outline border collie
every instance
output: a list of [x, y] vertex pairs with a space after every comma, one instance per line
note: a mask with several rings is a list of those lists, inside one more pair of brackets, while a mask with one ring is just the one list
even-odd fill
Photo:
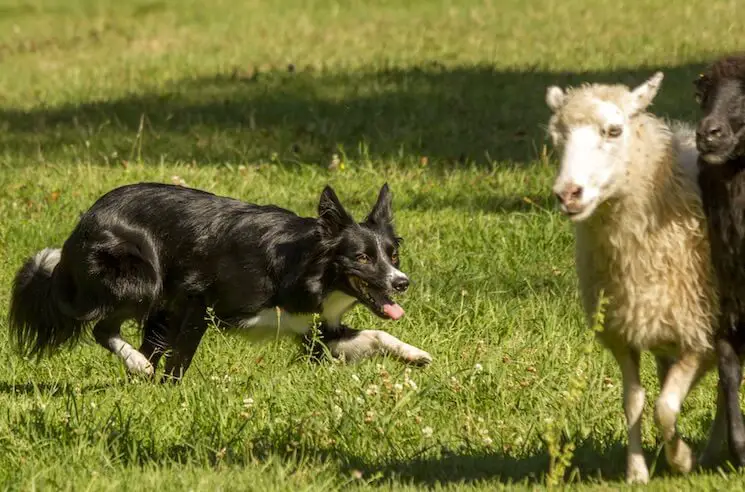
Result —
[[[81, 219], [61, 249], [46, 248], [27, 260], [15, 276], [8, 322], [20, 353], [38, 357], [53, 353], [63, 345], [74, 343], [92, 324], [94, 340], [122, 359], [130, 372], [153, 376], [160, 360], [165, 355], [163, 380], [179, 380], [185, 373], [208, 326], [209, 315], [238, 332], [257, 334], [290, 334], [307, 340], [316, 325], [317, 336], [333, 356], [352, 361], [378, 354], [388, 354], [409, 363], [423, 365], [431, 362], [431, 355], [381, 330], [354, 330], [341, 324], [343, 315], [359, 302], [381, 318], [398, 320], [404, 311], [390, 296], [408, 290], [409, 278], [399, 270], [398, 246], [401, 240], [394, 232], [389, 186], [385, 183], [369, 216], [359, 224], [343, 208], [331, 186], [322, 190], [317, 218], [305, 218], [273, 205], [256, 205], [186, 187], [153, 183], [142, 183], [118, 187], [99, 198]], [[141, 322], [143, 345], [137, 351], [120, 336], [120, 325], [129, 318]]]

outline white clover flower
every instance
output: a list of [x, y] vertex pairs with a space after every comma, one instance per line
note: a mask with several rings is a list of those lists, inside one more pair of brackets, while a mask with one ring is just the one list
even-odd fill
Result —
[[403, 391], [403, 385], [400, 383], [395, 383], [393, 386], [396, 392], [400, 392]]
[[332, 409], [334, 418], [335, 420], [339, 420], [342, 418], [343, 414], [344, 413], [342, 408], [338, 405], [334, 405]]
[[366, 394], [369, 396], [377, 395], [379, 391], [379, 389], [378, 385], [372, 384], [370, 384], [366, 390]]
[[483, 367], [480, 363], [476, 363], [474, 366], [474, 370], [477, 374], [478, 373], [483, 371]]
[[428, 426], [426, 426], [421, 429], [423, 437], [428, 438], [432, 437], [434, 431], [433, 431], [432, 427]]
[[243, 404], [244, 408], [248, 409], [254, 406], [254, 399], [250, 397], [249, 398], [245, 398], [243, 401]]
[[358, 375], [353, 373], [351, 377], [353, 381], [359, 383], [360, 381], [360, 379]]
[[405, 384], [409, 386], [411, 389], [416, 391], [418, 388], [418, 387], [414, 380], [409, 379], [405, 381]]

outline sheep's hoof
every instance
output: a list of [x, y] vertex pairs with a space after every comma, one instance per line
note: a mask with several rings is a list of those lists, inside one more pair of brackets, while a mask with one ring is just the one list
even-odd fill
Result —
[[644, 463], [629, 463], [627, 468], [626, 477], [626, 482], [630, 484], [647, 484], [649, 480], [649, 473], [647, 468]]
[[690, 448], [682, 439], [678, 439], [669, 445], [665, 446], [666, 457], [669, 464], [674, 471], [685, 474], [690, 472], [695, 467], [695, 457]]
[[706, 447], [696, 460], [697, 466], [703, 469], [714, 469], [723, 459], [723, 450], [721, 445], [712, 443], [708, 443]]

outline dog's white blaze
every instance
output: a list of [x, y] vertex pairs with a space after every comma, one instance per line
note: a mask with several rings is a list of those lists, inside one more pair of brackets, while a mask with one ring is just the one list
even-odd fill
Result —
[[[253, 317], [242, 320], [239, 324], [242, 333], [252, 338], [261, 338], [273, 335], [293, 334], [304, 335], [310, 330], [313, 322], [313, 314], [292, 314], [282, 309], [272, 308], [263, 310]], [[322, 311], [318, 320], [325, 322], [332, 328], [340, 325], [342, 316], [353, 306], [357, 299], [339, 291], [334, 291], [328, 295], [322, 304]]]
[[408, 276], [406, 275], [402, 272], [391, 265], [389, 271], [388, 276], [391, 283], [395, 282], [397, 280], [408, 280]]
[[375, 235], [375, 239], [378, 252], [378, 257], [387, 264], [388, 270], [387, 275], [388, 283], [391, 284], [397, 280], [403, 279], [408, 281], [408, 276], [396, 268], [392, 263], [390, 259], [384, 250], [381, 242], [379, 237]]
[[124, 340], [118, 335], [111, 337], [108, 341], [108, 345], [111, 350], [124, 361], [127, 368], [130, 372], [151, 375], [154, 373], [154, 368], [145, 356]]

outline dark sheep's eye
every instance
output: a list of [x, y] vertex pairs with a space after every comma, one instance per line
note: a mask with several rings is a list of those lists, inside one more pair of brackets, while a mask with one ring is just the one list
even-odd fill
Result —
[[367, 264], [371, 262], [371, 260], [369, 256], [365, 254], [359, 254], [356, 258], [357, 262], [361, 263], [362, 264]]
[[612, 125], [608, 127], [607, 132], [608, 137], [612, 138], [616, 138], [620, 136], [623, 132], [623, 128], [619, 125]]

